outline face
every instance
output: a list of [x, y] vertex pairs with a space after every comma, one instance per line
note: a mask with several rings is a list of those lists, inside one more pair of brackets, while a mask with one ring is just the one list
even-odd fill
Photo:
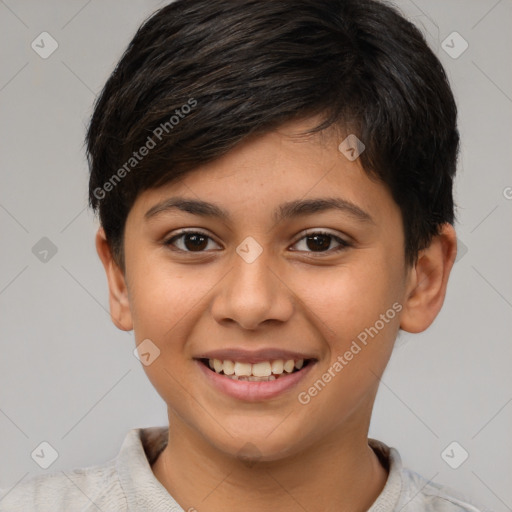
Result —
[[137, 344], [144, 342], [152, 362], [143, 368], [151, 382], [168, 406], [170, 419], [184, 432], [203, 438], [210, 446], [232, 456], [252, 445], [261, 459], [274, 460], [359, 429], [367, 428], [378, 382], [390, 356], [411, 283], [404, 256], [404, 237], [400, 210], [384, 185], [370, 179], [357, 161], [350, 161], [337, 149], [343, 138], [330, 131], [313, 137], [296, 137], [310, 122], [289, 123], [278, 130], [244, 143], [222, 158], [189, 173], [181, 181], [140, 194], [128, 216], [125, 231], [125, 255], [126, 311], [116, 322], [121, 329], [134, 329]]

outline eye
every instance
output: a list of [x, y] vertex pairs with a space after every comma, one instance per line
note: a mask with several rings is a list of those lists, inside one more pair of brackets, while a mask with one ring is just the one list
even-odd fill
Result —
[[[188, 230], [186, 231], [182, 231], [178, 234], [165, 241], [163, 245], [170, 246], [175, 246], [179, 250], [185, 252], [203, 252], [208, 247], [209, 243], [208, 241], [213, 241], [213, 239], [204, 233], [197, 231]], [[180, 242], [179, 245], [174, 242]]]
[[[313, 231], [308, 233], [293, 245], [298, 245], [302, 242], [305, 243], [306, 249], [299, 249], [300, 252], [325, 253], [335, 253], [350, 247], [350, 243], [331, 233], [323, 231]], [[183, 230], [178, 234], [173, 236], [165, 241], [163, 245], [175, 247], [175, 250], [185, 252], [204, 252], [209, 248], [209, 241], [218, 246], [209, 235], [199, 231], [189, 230]], [[330, 249], [333, 240], [338, 243], [338, 247]]]
[[[350, 243], [331, 233], [323, 231], [313, 231], [308, 233], [293, 245], [297, 245], [304, 241], [306, 248], [306, 252], [319, 253], [335, 253], [350, 247]], [[335, 249], [329, 249], [333, 240], [339, 244]]]

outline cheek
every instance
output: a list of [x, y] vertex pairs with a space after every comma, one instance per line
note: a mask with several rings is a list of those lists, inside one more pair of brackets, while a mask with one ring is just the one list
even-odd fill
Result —
[[183, 391], [182, 383], [187, 381], [191, 362], [187, 356], [187, 336], [197, 321], [197, 311], [208, 288], [203, 286], [200, 280], [188, 279], [183, 272], [179, 273], [176, 268], [171, 269], [169, 264], [153, 262], [154, 263], [132, 267], [133, 283], [130, 302], [137, 345], [148, 339], [155, 345], [149, 350], [155, 355], [149, 364], [142, 366], [147, 377], [155, 389], [166, 403], [173, 404], [179, 410], [186, 410], [186, 395]]
[[[342, 350], [346, 344], [366, 328], [374, 325], [379, 319], [381, 314], [385, 315], [400, 296], [399, 287], [397, 287], [393, 268], [385, 268], [377, 261], [366, 261], [361, 258], [361, 263], [340, 267], [336, 270], [326, 272], [323, 278], [317, 274], [315, 279], [308, 279], [303, 282], [303, 289], [307, 302], [308, 307], [322, 320], [318, 325], [322, 327], [326, 339], [333, 344], [332, 348]], [[396, 315], [393, 309], [388, 316], [389, 325], [396, 323]]]
[[318, 291], [317, 298], [311, 297], [311, 303], [314, 313], [322, 321], [315, 324], [322, 329], [321, 335], [326, 341], [326, 357], [319, 367], [318, 372], [310, 386], [302, 389], [298, 398], [300, 403], [305, 406], [303, 411], [309, 418], [314, 417], [327, 429], [333, 428], [352, 414], [355, 410], [371, 409], [372, 398], [375, 392], [379, 377], [385, 368], [391, 354], [399, 323], [399, 311], [401, 306], [397, 300], [398, 294], [393, 288], [393, 279], [385, 272], [369, 273], [367, 265], [359, 269], [355, 267], [342, 269], [339, 279], [326, 279], [322, 284], [324, 288], [322, 292]]
[[196, 280], [187, 278], [184, 273], [160, 261], [155, 261], [150, 264], [134, 266], [130, 302], [134, 324], [134, 330], [137, 336], [137, 340], [147, 338], [153, 338], [163, 343], [167, 336], [171, 333], [175, 326], [191, 312], [204, 292], [203, 286]]

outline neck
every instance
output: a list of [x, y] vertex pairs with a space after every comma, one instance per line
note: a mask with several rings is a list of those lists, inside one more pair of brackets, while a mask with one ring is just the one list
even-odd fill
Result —
[[258, 512], [262, 510], [278, 510], [282, 512], [290, 512], [298, 510], [321, 510], [326, 512], [344, 510], [366, 512], [384, 488], [388, 472], [383, 468], [374, 452], [368, 445], [366, 432], [361, 433], [361, 429], [351, 429], [335, 430], [332, 434], [304, 450], [291, 456], [276, 461], [241, 460], [220, 451], [190, 429], [176, 417], [172, 417], [170, 422], [168, 446], [162, 451], [152, 469], [156, 477], [184, 510], [219, 512], [242, 510], [246, 512]]

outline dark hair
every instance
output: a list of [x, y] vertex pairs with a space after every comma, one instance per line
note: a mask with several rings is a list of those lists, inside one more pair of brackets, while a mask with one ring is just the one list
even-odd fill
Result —
[[86, 138], [90, 174], [89, 205], [98, 212], [117, 263], [124, 269], [123, 236], [126, 218], [137, 196], [143, 191], [176, 180], [199, 165], [214, 160], [251, 135], [266, 133], [285, 122], [320, 114], [321, 123], [308, 133], [315, 133], [333, 125], [355, 135], [367, 146], [359, 158], [366, 173], [387, 185], [403, 216], [406, 261], [411, 264], [444, 222], [454, 223], [452, 181], [455, 174], [459, 142], [456, 104], [443, 67], [429, 47], [420, 31], [393, 7], [377, 0], [177, 0], [154, 13], [141, 25], [97, 99]]

